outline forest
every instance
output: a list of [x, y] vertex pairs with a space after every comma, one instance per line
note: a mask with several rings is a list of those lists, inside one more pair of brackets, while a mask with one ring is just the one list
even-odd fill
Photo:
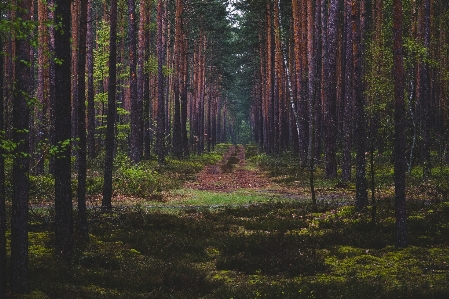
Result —
[[449, 1], [441, 0], [0, 0], [0, 298], [449, 298], [449, 271]]

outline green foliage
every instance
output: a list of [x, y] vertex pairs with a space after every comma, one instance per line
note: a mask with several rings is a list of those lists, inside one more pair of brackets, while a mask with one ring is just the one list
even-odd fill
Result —
[[30, 188], [29, 195], [30, 199], [40, 202], [43, 201], [49, 201], [54, 200], [54, 185], [55, 181], [52, 175], [42, 175], [36, 176], [30, 175], [29, 178]]
[[132, 196], [143, 198], [147, 198], [157, 191], [160, 183], [158, 173], [142, 164], [134, 165], [124, 164], [119, 167], [113, 180], [113, 189], [115, 192], [123, 195]]
[[44, 298], [62, 298], [68, 293], [77, 298], [322, 298], [447, 298], [449, 291], [447, 287], [447, 276], [449, 272], [449, 251], [447, 247], [448, 219], [441, 205], [434, 205], [427, 211], [412, 205], [408, 206], [412, 231], [409, 248], [402, 250], [394, 249], [394, 224], [393, 212], [385, 200], [379, 204], [379, 224], [374, 228], [351, 207], [336, 208], [312, 214], [300, 203], [272, 203], [244, 206], [238, 206], [212, 210], [203, 208], [164, 212], [150, 211], [140, 208], [105, 214], [89, 211], [91, 243], [78, 246], [70, 262], [59, 260], [54, 254], [52, 247], [53, 238], [52, 227], [44, 214], [31, 214], [32, 232], [30, 236], [30, 268], [33, 279], [32, 292]]

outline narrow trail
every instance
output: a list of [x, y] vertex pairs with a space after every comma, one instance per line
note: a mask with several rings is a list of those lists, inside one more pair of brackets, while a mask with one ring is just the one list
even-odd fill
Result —
[[204, 170], [199, 173], [195, 182], [186, 182], [183, 187], [192, 189], [219, 192], [231, 192], [240, 189], [264, 189], [269, 187], [271, 183], [260, 171], [249, 169], [246, 165], [245, 154], [245, 150], [243, 146], [234, 146], [233, 144], [220, 162], [214, 165], [207, 166]]

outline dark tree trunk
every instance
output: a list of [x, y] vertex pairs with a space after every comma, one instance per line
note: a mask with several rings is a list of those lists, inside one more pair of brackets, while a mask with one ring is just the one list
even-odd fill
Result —
[[157, 120], [157, 134], [156, 147], [158, 158], [159, 164], [165, 164], [165, 112], [164, 81], [163, 67], [165, 63], [165, 9], [164, 0], [158, 0], [157, 15], [157, 46], [158, 68], [158, 97]]
[[87, 88], [87, 119], [88, 117], [87, 126], [87, 132], [88, 155], [91, 160], [95, 157], [95, 115], [94, 92], [94, 79], [93, 74], [94, 70], [93, 53], [94, 44], [93, 21], [93, 13], [92, 0], [88, 0], [87, 32], [87, 51], [86, 55], [87, 63], [87, 75], [88, 79]]
[[347, 182], [351, 179], [352, 157], [351, 159], [352, 141], [353, 117], [352, 113], [353, 111], [353, 97], [354, 93], [353, 82], [353, 46], [352, 23], [352, 10], [353, 0], [344, 0], [345, 16], [344, 28], [345, 38], [344, 81], [344, 105], [343, 128], [343, 137], [342, 135], [343, 143], [342, 166], [342, 176], [341, 178], [343, 182]]
[[112, 209], [112, 177], [115, 140], [114, 136], [115, 134], [116, 99], [117, 79], [117, 27], [117, 0], [111, 0], [110, 17], [110, 24], [109, 65], [108, 92], [107, 126], [106, 133], [106, 151], [104, 171], [104, 181], [103, 190], [102, 207], [107, 210]]
[[[421, 153], [423, 164], [423, 177], [428, 178], [431, 174], [430, 151], [430, 112], [431, 92], [430, 85], [429, 62], [424, 61], [420, 69], [421, 72], [420, 77], [421, 81], [419, 94], [420, 98], [420, 113], [421, 117], [420, 121], [421, 137], [422, 142], [421, 147]], [[423, 28], [423, 36], [424, 46], [429, 54], [431, 53], [430, 42], [430, 0], [424, 0], [423, 3], [424, 7], [423, 16], [424, 21]]]
[[78, 47], [78, 63], [77, 67], [78, 91], [79, 102], [78, 103], [78, 155], [78, 184], [77, 188], [78, 210], [78, 219], [77, 228], [80, 239], [86, 243], [89, 239], [87, 218], [86, 199], [85, 197], [86, 193], [87, 159], [86, 126], [86, 107], [85, 103], [86, 97], [85, 93], [86, 89], [85, 75], [86, 57], [86, 42], [87, 20], [87, 0], [80, 0], [79, 36]]
[[128, 14], [129, 36], [129, 55], [130, 75], [129, 79], [130, 85], [131, 118], [131, 142], [130, 157], [133, 162], [137, 163], [141, 161], [143, 154], [143, 146], [142, 123], [142, 99], [138, 99], [137, 94], [137, 81], [136, 70], [137, 66], [136, 43], [136, 32], [135, 9], [135, 0], [128, 0]]
[[57, 100], [55, 104], [55, 126], [57, 129], [55, 132], [55, 141], [59, 148], [58, 153], [55, 159], [55, 223], [56, 229], [55, 233], [56, 247], [56, 253], [65, 256], [72, 254], [73, 244], [73, 225], [71, 183], [71, 148], [70, 144], [71, 134], [71, 104], [70, 99], [71, 87], [71, 52], [70, 37], [71, 15], [70, 2], [59, 0], [55, 0], [56, 7], [55, 12], [56, 19], [61, 20], [61, 28], [55, 31], [55, 56], [63, 62], [55, 64], [55, 91]]
[[[16, 58], [15, 62], [16, 88], [14, 92], [13, 109], [13, 142], [17, 145], [14, 152], [13, 171], [12, 218], [11, 227], [11, 286], [13, 293], [20, 294], [29, 293], [28, 248], [28, 216], [29, 168], [29, 141], [28, 143], [29, 116], [28, 97], [31, 93], [31, 71], [27, 63], [30, 59], [30, 50], [29, 37], [25, 38], [16, 38], [15, 43]], [[27, 21], [31, 20], [31, 10], [32, 0], [26, 0], [21, 2], [16, 16], [18, 20]]]
[[336, 65], [336, 51], [338, 11], [338, 0], [330, 0], [329, 7], [329, 16], [327, 26], [327, 40], [323, 49], [325, 49], [325, 54], [324, 56], [325, 62], [323, 71], [324, 75], [324, 92], [325, 96], [324, 105], [325, 147], [325, 174], [326, 178], [335, 178], [337, 174], [336, 147], [337, 135], [336, 112], [336, 86], [337, 82]]
[[404, 132], [406, 127], [406, 116], [404, 96], [404, 83], [403, 52], [402, 37], [403, 33], [402, 22], [403, 17], [402, 0], [393, 0], [393, 22], [394, 44], [394, 90], [395, 100], [394, 123], [395, 132], [394, 133], [394, 170], [395, 192], [396, 235], [396, 248], [407, 248], [407, 220], [405, 200], [406, 199], [405, 188], [406, 159], [405, 152], [405, 136]]
[[[6, 270], [6, 264], [7, 260], [6, 253], [6, 225], [5, 196], [5, 164], [3, 148], [0, 146], [0, 298], [6, 298], [7, 275]], [[4, 55], [0, 55], [0, 123], [0, 137], [5, 139], [4, 122], [4, 90], [3, 92], [4, 84]], [[0, 37], [0, 49], [3, 49], [4, 46], [2, 37]], [[3, 12], [0, 7], [0, 16]]]
[[352, 12], [353, 58], [354, 56], [353, 62], [354, 68], [353, 83], [355, 99], [355, 136], [357, 136], [356, 143], [356, 206], [358, 210], [362, 210], [366, 208], [368, 204], [366, 177], [366, 161], [365, 157], [366, 143], [366, 125], [364, 109], [365, 103], [362, 80], [363, 76], [362, 67], [362, 50], [361, 52], [362, 36], [360, 22], [360, 6], [362, 1], [352, 1]]

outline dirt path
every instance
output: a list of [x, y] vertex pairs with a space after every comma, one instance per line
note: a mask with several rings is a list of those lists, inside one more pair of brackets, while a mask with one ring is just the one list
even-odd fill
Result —
[[203, 171], [199, 173], [195, 182], [186, 182], [184, 186], [186, 188], [219, 192], [231, 192], [240, 189], [264, 189], [270, 187], [270, 181], [266, 178], [259, 171], [250, 169], [246, 167], [245, 152], [244, 146], [231, 146], [228, 151], [223, 157], [222, 161], [214, 165], [207, 166]]

